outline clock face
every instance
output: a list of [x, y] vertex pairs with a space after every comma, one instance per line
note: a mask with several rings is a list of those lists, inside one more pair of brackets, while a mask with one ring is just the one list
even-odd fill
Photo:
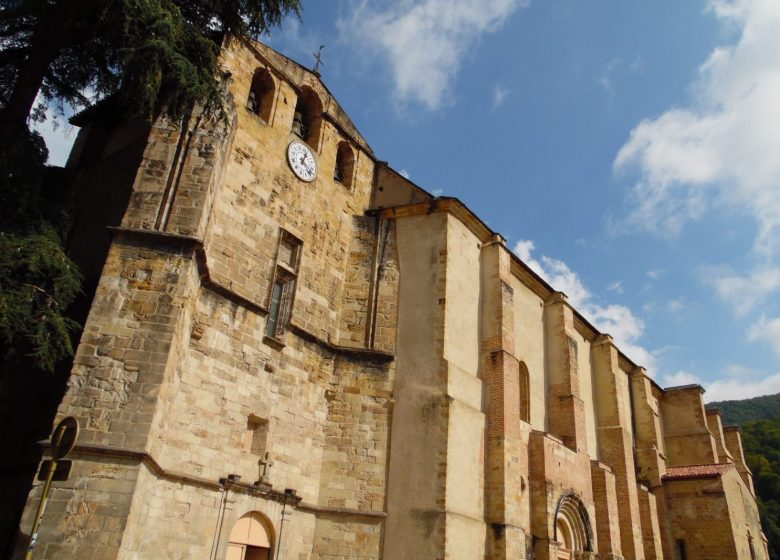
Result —
[[292, 141], [289, 145], [287, 151], [288, 162], [295, 175], [303, 181], [310, 182], [315, 179], [317, 172], [317, 163], [309, 147], [298, 141]]

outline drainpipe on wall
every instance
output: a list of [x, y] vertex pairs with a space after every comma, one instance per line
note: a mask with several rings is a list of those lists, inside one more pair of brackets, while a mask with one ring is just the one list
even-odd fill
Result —
[[228, 498], [228, 493], [230, 485], [238, 483], [241, 477], [235, 474], [231, 474], [224, 478], [219, 478], [220, 492], [222, 492], [222, 498], [218, 512], [217, 525], [215, 529], [215, 534], [212, 546], [212, 550], [210, 556], [210, 560], [215, 560], [219, 550], [221, 535]]
[[279, 534], [276, 549], [275, 560], [280, 560], [281, 556], [282, 540], [284, 524], [287, 513], [286, 511], [286, 507], [289, 501], [296, 502], [297, 494], [296, 490], [287, 487], [284, 492], [283, 511], [282, 511]]

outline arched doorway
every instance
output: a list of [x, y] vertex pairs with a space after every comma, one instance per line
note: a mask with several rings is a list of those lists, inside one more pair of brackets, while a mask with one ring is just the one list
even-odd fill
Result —
[[241, 517], [234, 525], [229, 538], [226, 560], [272, 560], [273, 537], [271, 525], [263, 515], [257, 512], [250, 512]]
[[566, 494], [560, 498], [555, 514], [554, 539], [558, 544], [558, 554], [556, 560], [571, 560], [577, 557], [576, 552], [592, 552], [592, 534], [588, 514], [584, 505], [575, 494]]

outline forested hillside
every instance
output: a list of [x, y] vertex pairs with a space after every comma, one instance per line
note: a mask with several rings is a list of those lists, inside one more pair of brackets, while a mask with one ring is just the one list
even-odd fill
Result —
[[742, 434], [744, 450], [746, 454], [748, 465], [752, 472], [764, 531], [769, 541], [769, 550], [771, 559], [780, 560], [780, 418], [754, 421], [744, 424]]
[[741, 400], [733, 400], [708, 403], [707, 408], [715, 407], [721, 411], [724, 425], [730, 425], [734, 424], [743, 425], [748, 422], [758, 420], [763, 420], [780, 418], [780, 394], [776, 394]]
[[743, 445], [748, 465], [752, 472], [764, 531], [768, 539], [770, 556], [774, 560], [780, 560], [780, 393], [743, 400], [733, 400], [709, 403], [706, 408], [718, 408], [721, 412], [724, 425], [738, 424], [743, 428], [742, 433]]

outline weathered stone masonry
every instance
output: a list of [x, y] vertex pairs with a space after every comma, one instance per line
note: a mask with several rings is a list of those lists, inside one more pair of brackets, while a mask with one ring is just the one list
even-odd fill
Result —
[[[581, 559], [768, 558], [738, 431], [704, 410], [700, 386], [664, 389], [510, 251], [503, 240], [457, 199], [433, 196], [381, 163], [317, 75], [260, 43], [236, 41], [223, 46], [222, 60], [228, 119], [212, 119], [195, 111], [180, 124], [161, 119], [149, 129], [111, 123], [98, 109], [80, 117], [81, 135], [70, 161], [82, 199], [89, 199], [110, 154], [95, 147], [94, 130], [108, 135], [106, 147], [124, 143], [143, 155], [112, 160], [133, 183], [119, 220], [106, 219], [112, 235], [59, 416], [76, 415], [82, 426], [72, 478], [55, 486], [34, 558], [387, 559]], [[306, 142], [318, 165], [317, 179], [307, 183], [294, 176], [285, 156], [290, 141]], [[22, 523], [17, 555], [21, 556], [41, 487], [33, 488]]]

